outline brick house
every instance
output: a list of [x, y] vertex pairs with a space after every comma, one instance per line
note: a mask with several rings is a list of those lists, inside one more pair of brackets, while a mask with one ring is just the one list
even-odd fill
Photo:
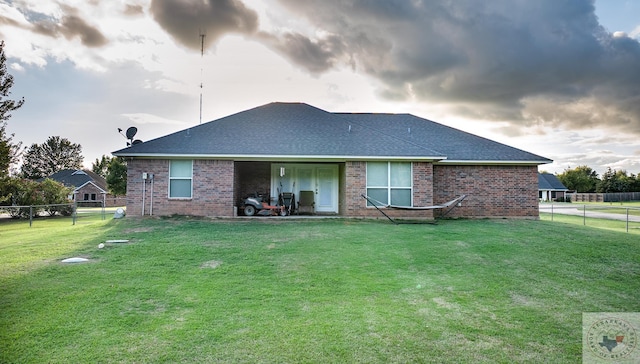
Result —
[[48, 177], [49, 178], [73, 189], [71, 199], [81, 202], [90, 203], [104, 203], [107, 193], [107, 187], [105, 179], [97, 174], [89, 170], [65, 169], [55, 173]]
[[[552, 162], [546, 158], [408, 114], [332, 113], [301, 103], [271, 103], [116, 151], [113, 155], [125, 158], [128, 166], [127, 211], [129, 216], [181, 214], [185, 215], [231, 217], [241, 212], [243, 198], [255, 192], [275, 197], [281, 192], [291, 192], [298, 196], [301, 191], [312, 191], [314, 196], [314, 213], [350, 217], [380, 217], [379, 212], [360, 195], [366, 194], [383, 203], [409, 207], [420, 207], [441, 204], [464, 194], [468, 197], [449, 215], [461, 217], [505, 217], [538, 218], [538, 165]], [[393, 218], [434, 218], [434, 210], [390, 209], [384, 211]]]

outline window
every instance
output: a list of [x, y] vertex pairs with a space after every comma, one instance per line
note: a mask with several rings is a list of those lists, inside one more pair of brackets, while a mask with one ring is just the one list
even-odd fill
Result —
[[91, 195], [91, 200], [94, 201], [96, 200], [96, 195], [97, 194], [93, 193]]
[[170, 160], [169, 183], [169, 198], [192, 198], [192, 178], [193, 162], [190, 160]]
[[89, 199], [89, 195], [88, 193], [84, 193], [83, 198], [84, 201], [88, 201]]
[[[412, 166], [410, 162], [367, 162], [367, 195], [373, 199], [385, 204], [401, 206], [412, 206]], [[368, 201], [368, 207], [372, 205]]]

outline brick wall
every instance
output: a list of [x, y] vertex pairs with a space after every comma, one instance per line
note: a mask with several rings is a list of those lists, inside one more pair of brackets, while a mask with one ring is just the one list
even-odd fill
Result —
[[435, 165], [434, 169], [434, 200], [435, 204], [447, 202], [462, 194], [466, 194], [467, 198], [462, 202], [462, 207], [457, 207], [450, 212], [448, 216], [469, 217], [514, 217], [535, 218], [539, 217], [538, 206], [538, 180], [536, 166], [455, 166]]
[[[366, 207], [366, 200], [361, 197], [362, 194], [366, 194], [366, 162], [346, 162], [345, 167], [345, 204], [344, 215], [352, 217], [384, 217], [378, 210], [373, 207]], [[413, 162], [413, 194], [414, 206], [428, 206], [432, 205], [433, 199], [433, 163]], [[383, 210], [387, 215], [393, 218], [433, 219], [433, 210], [402, 210], [389, 208]]]
[[[464, 194], [468, 195], [460, 207], [453, 209], [448, 216], [469, 217], [515, 217], [538, 218], [538, 180], [536, 166], [451, 166], [420, 162], [413, 164], [414, 206], [427, 206], [444, 203]], [[139, 217], [142, 213], [142, 195], [143, 181], [141, 177], [143, 172], [154, 174], [152, 199], [150, 179], [145, 182], [144, 212], [147, 216], [151, 211], [151, 200], [153, 200], [153, 215], [185, 215], [229, 217], [234, 215], [233, 207], [241, 197], [239, 191], [253, 189], [257, 175], [261, 186], [269, 175], [268, 163], [239, 165], [240, 171], [236, 170], [233, 161], [195, 160], [193, 167], [193, 195], [191, 199], [168, 199], [168, 184], [169, 160], [143, 160], [135, 159], [128, 162], [127, 215]], [[345, 163], [341, 170], [340, 214], [350, 217], [366, 217], [385, 218], [374, 208], [368, 207], [360, 194], [366, 194], [366, 162], [351, 161]], [[385, 209], [385, 213], [392, 217], [432, 219], [434, 215], [434, 210], [405, 210]], [[251, 184], [237, 182], [251, 172]]]
[[[193, 167], [193, 193], [191, 199], [168, 199], [169, 165], [169, 160], [146, 160], [135, 159], [127, 162], [128, 171], [127, 184], [127, 215], [132, 216], [142, 216], [143, 204], [143, 184], [145, 189], [144, 200], [144, 214], [163, 215], [169, 215], [176, 214], [181, 215], [212, 216], [229, 217], [234, 215], [233, 206], [234, 166], [233, 161], [205, 160], [194, 160]], [[141, 179], [143, 172], [154, 174], [153, 182], [149, 180], [145, 181]]]
[[[90, 183], [86, 183], [82, 188], [77, 191], [75, 195], [78, 202], [87, 201], [91, 201], [96, 202], [94, 201], [102, 202], [104, 197], [103, 192], [101, 189]], [[89, 196], [87, 198], [85, 201], [85, 194]]]

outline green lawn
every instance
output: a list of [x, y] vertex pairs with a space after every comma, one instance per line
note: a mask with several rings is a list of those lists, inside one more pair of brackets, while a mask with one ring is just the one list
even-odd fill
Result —
[[[640, 246], [635, 235], [547, 221], [478, 220], [445, 220], [436, 225], [393, 225], [385, 221], [256, 219], [250, 220], [125, 219], [103, 221], [97, 218], [74, 226], [54, 220], [40, 222], [32, 228], [13, 222], [0, 221], [0, 363], [112, 363], [315, 362], [320, 363], [375, 362], [502, 363], [528, 362], [580, 363], [582, 358], [582, 312], [640, 312]], [[58, 261], [71, 256], [89, 257], [90, 263], [65, 265]], [[109, 244], [102, 250], [96, 246], [108, 239], [130, 239], [128, 244]]]

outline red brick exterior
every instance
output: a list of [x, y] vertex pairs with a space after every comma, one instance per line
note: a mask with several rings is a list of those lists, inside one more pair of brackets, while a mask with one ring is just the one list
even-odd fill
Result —
[[449, 201], [462, 194], [468, 195], [461, 206], [452, 210], [448, 216], [459, 217], [499, 217], [538, 218], [538, 179], [536, 166], [457, 166], [435, 165], [434, 170], [434, 200], [436, 204]]
[[[234, 190], [234, 161], [206, 160], [193, 160], [192, 199], [174, 199], [168, 197], [169, 189], [169, 160], [135, 159], [127, 162], [127, 214], [131, 216], [141, 216], [143, 212], [143, 184], [144, 186], [144, 215], [174, 215], [210, 216], [229, 217], [234, 216]], [[153, 179], [142, 180], [142, 172], [155, 175]]]
[[[361, 197], [362, 194], [366, 194], [366, 162], [346, 162], [345, 169], [345, 183], [346, 187], [345, 196], [345, 210], [344, 215], [351, 217], [385, 217], [374, 207], [367, 207], [366, 200]], [[429, 206], [433, 204], [433, 163], [414, 162], [412, 167], [413, 171], [413, 196], [414, 206]], [[393, 218], [433, 219], [433, 210], [414, 210], [384, 209], [385, 214]]]
[[[87, 202], [97, 202], [102, 203], [105, 197], [104, 191], [95, 185], [91, 183], [87, 183], [75, 191], [75, 197], [76, 201], [80, 203]], [[89, 196], [85, 201], [85, 194]]]
[[[452, 210], [448, 216], [459, 217], [505, 217], [538, 218], [538, 179], [536, 166], [473, 166], [435, 165], [429, 162], [413, 162], [413, 206], [429, 206], [447, 202], [463, 194], [467, 195], [461, 206]], [[143, 186], [142, 173], [154, 174], [154, 179], [144, 181], [144, 215], [184, 215], [229, 217], [234, 216], [234, 206], [238, 206], [243, 194], [257, 187], [239, 177], [250, 175], [254, 184], [257, 171], [263, 179], [268, 180], [268, 163], [236, 165], [233, 161], [209, 160], [193, 160], [193, 193], [191, 199], [168, 199], [169, 160], [133, 159], [128, 162], [127, 211], [128, 216], [141, 216], [143, 211]], [[343, 216], [384, 218], [375, 208], [366, 206], [366, 201], [360, 196], [366, 193], [366, 161], [348, 161], [340, 165], [339, 213]], [[385, 213], [394, 218], [429, 219], [434, 218], [434, 210], [408, 210], [386, 209]]]

